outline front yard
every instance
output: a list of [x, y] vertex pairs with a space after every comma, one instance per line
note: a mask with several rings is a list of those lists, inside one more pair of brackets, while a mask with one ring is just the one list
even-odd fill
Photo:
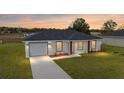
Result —
[[[94, 79], [109, 78], [113, 78], [111, 79], [118, 78], [123, 78], [124, 80], [124, 48], [112, 46], [104, 45], [104, 52], [91, 53], [87, 54], [82, 54], [82, 57], [64, 59], [56, 60], [55, 61], [59, 66], [69, 74], [72, 78], [83, 79]], [[8, 43], [4, 44], [0, 44], [0, 78], [4, 78], [2, 79], [9, 78], [21, 78], [19, 79], [28, 78], [32, 78], [32, 74], [29, 60], [25, 58], [24, 47], [25, 46], [21, 43]]]
[[107, 45], [104, 45], [104, 50], [105, 50], [104, 52], [100, 52], [87, 54], [82, 54], [82, 56], [80, 57], [75, 58], [71, 58], [65, 59], [55, 60], [58, 65], [69, 74], [72, 78], [79, 79], [105, 79], [109, 78], [112, 79], [116, 78], [120, 79], [118, 78], [123, 78], [124, 80], [124, 48], [120, 47], [111, 46]]
[[7, 79], [12, 78], [22, 79], [27, 78], [32, 78], [32, 74], [29, 60], [25, 58], [24, 47], [25, 46], [21, 43], [6, 43], [4, 44], [0, 44], [0, 78], [4, 78], [2, 79], [9, 78]]

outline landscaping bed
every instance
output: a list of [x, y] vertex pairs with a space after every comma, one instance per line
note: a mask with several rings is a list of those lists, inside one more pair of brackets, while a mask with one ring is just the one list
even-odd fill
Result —
[[51, 58], [63, 56], [66, 56], [70, 54], [66, 53], [59, 53], [61, 54], [50, 55]]

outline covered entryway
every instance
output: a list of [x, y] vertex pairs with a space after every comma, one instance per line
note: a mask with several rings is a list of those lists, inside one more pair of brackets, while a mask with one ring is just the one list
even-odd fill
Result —
[[48, 51], [47, 47], [47, 43], [30, 43], [29, 46], [29, 50], [30, 48], [29, 53], [30, 57], [37, 56], [46, 56], [47, 54], [47, 49]]
[[91, 40], [93, 41], [88, 41], [88, 52], [92, 52], [97, 51], [96, 48], [96, 40]]

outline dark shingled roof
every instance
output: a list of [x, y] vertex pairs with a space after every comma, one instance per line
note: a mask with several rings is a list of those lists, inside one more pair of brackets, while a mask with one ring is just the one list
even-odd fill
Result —
[[103, 36], [124, 36], [124, 30], [122, 31], [121, 29], [121, 31], [109, 32], [103, 34]]
[[74, 30], [45, 30], [38, 32], [32, 35], [25, 38], [25, 41], [29, 41], [42, 40], [88, 40], [97, 39], [101, 39], [101, 38], [89, 35], [87, 35], [81, 32], [78, 32]]

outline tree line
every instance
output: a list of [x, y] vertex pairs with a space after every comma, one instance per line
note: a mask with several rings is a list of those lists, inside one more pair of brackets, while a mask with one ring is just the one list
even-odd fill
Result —
[[[72, 22], [68, 27], [67, 29], [71, 29], [81, 32], [88, 34], [90, 34], [90, 30], [91, 32], [90, 27], [90, 25], [85, 21], [86, 20], [82, 18], [78, 18]], [[30, 29], [28, 28], [14, 27], [0, 27], [0, 34], [9, 33], [19, 33], [30, 32], [34, 32], [43, 30], [47, 29], [47, 30], [52, 28], [34, 28]], [[111, 32], [116, 30], [124, 30], [124, 25], [121, 26], [117, 29], [117, 24], [118, 26], [117, 22], [116, 22], [111, 19], [109, 20], [108, 20], [104, 23], [103, 24], [100, 30], [101, 32], [105, 33], [106, 32], [110, 32], [111, 30]]]
[[[73, 22], [72, 23], [68, 28], [70, 29], [74, 29], [80, 32], [83, 32], [87, 34], [90, 34], [90, 31], [93, 31], [91, 30], [90, 29], [90, 25], [85, 21], [86, 20], [82, 18], [78, 18]], [[123, 31], [124, 31], [124, 25], [123, 25], [118, 28], [117, 27], [118, 23], [117, 25], [117, 22], [116, 22], [111, 19], [109, 20], [108, 20], [104, 23], [103, 24], [100, 30], [96, 29], [97, 31], [101, 31], [102, 33], [111, 32], [116, 30], [117, 32], [119, 30], [120, 32], [120, 30]]]
[[27, 32], [31, 33], [29, 32], [35, 32], [45, 30], [52, 29], [50, 28], [28, 28], [14, 27], [0, 27], [0, 34], [11, 33], [26, 33], [24, 32], [29, 33]]

